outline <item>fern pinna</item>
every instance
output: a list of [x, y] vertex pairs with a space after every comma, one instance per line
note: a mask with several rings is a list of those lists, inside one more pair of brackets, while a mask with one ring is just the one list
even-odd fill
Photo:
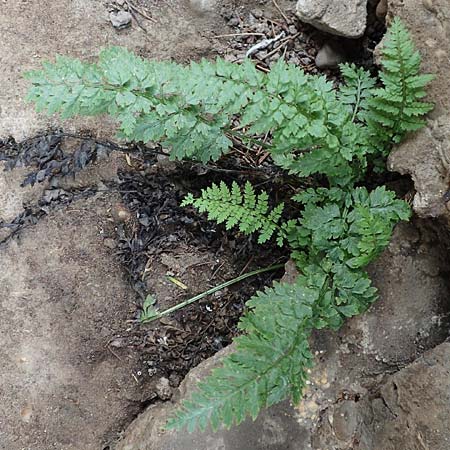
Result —
[[[300, 273], [294, 284], [277, 283], [251, 298], [239, 325], [242, 335], [236, 339], [235, 350], [199, 387], [169, 421], [168, 427], [192, 429], [237, 425], [248, 416], [255, 418], [260, 410], [289, 396], [296, 402], [300, 400], [307, 375], [307, 368], [314, 362], [307, 341], [313, 329], [340, 327], [345, 318], [362, 312], [378, 297], [364, 268], [388, 245], [395, 223], [409, 218], [409, 206], [382, 186], [369, 192], [361, 185], [368, 166], [387, 155], [392, 144], [400, 141], [406, 133], [424, 125], [423, 117], [433, 106], [421, 100], [431, 76], [420, 74], [420, 57], [405, 26], [397, 19], [392, 23], [382, 50], [382, 70], [378, 81], [363, 69], [348, 64], [340, 66], [344, 82], [337, 90], [324, 76], [309, 76], [295, 66], [279, 61], [268, 74], [260, 72], [249, 59], [239, 66], [220, 59], [181, 66], [175, 63], [146, 61], [118, 47], [102, 51], [98, 63], [90, 64], [62, 57], [27, 75], [31, 82], [29, 97], [40, 110], [62, 113], [63, 117], [108, 113], [120, 122], [120, 136], [128, 140], [159, 142], [170, 151], [171, 159], [216, 160], [231, 148], [234, 138], [264, 146], [275, 163], [298, 177], [320, 176], [322, 186], [298, 192], [292, 199], [299, 204], [298, 218], [284, 220], [282, 204], [270, 209], [268, 194], [257, 193], [248, 182], [244, 186], [220, 184], [209, 187], [197, 198], [191, 194], [182, 202], [208, 214], [209, 218], [245, 234], [258, 233], [260, 244], [274, 237], [279, 245], [287, 245]], [[269, 136], [269, 141], [261, 142], [261, 136]]]

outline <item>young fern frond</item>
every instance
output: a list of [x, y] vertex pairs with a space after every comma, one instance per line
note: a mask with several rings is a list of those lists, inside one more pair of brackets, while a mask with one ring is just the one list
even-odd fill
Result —
[[351, 114], [351, 119], [353, 123], [356, 120], [362, 122], [368, 109], [368, 100], [372, 94], [372, 90], [376, 84], [376, 80], [370, 74], [370, 73], [362, 68], [358, 68], [353, 64], [346, 64], [348, 63], [339, 65], [340, 70], [345, 82], [339, 89], [338, 97], [341, 103], [347, 106], [348, 110]]
[[407, 132], [416, 130], [423, 127], [425, 123], [421, 117], [432, 109], [434, 105], [421, 101], [426, 94], [425, 87], [434, 77], [429, 74], [420, 74], [420, 68], [421, 58], [419, 53], [415, 48], [409, 32], [400, 20], [396, 18], [389, 27], [388, 34], [382, 49], [382, 70], [380, 77], [384, 87], [373, 90], [373, 96], [369, 100], [369, 112], [366, 118], [373, 144], [380, 150], [387, 152], [389, 143], [398, 143]]
[[212, 374], [199, 388], [168, 423], [169, 428], [186, 428], [191, 431], [197, 427], [204, 429], [208, 423], [216, 430], [222, 423], [226, 428], [240, 423], [248, 416], [256, 418], [261, 409], [276, 403], [290, 395], [299, 400], [306, 378], [306, 369], [311, 366], [312, 355], [309, 350], [308, 338], [312, 328], [313, 307], [317, 302], [321, 291], [316, 287], [308, 287], [304, 276], [293, 285], [275, 283], [274, 287], [256, 295], [246, 304], [253, 309], [242, 317], [240, 327], [245, 334], [235, 339], [236, 352], [225, 358], [221, 367], [214, 370]]
[[[182, 206], [193, 205], [201, 212], [208, 212], [208, 220], [214, 220], [218, 223], [225, 223], [226, 229], [229, 230], [237, 225], [240, 231], [246, 234], [250, 234], [255, 232], [259, 233], [258, 243], [264, 243], [270, 239], [275, 232], [280, 230], [279, 222], [284, 208], [283, 202], [271, 210], [269, 209], [268, 196], [264, 191], [257, 195], [254, 190], [251, 184], [247, 181], [242, 191], [237, 182], [233, 182], [231, 189], [223, 182], [218, 185], [214, 184], [202, 191], [201, 197], [195, 199], [192, 194], [188, 194], [182, 203]], [[282, 237], [278, 234], [278, 242], [282, 246]]]

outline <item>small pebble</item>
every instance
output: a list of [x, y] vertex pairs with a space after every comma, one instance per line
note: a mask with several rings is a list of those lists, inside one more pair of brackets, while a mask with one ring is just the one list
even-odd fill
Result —
[[161, 377], [157, 382], [155, 386], [155, 390], [158, 396], [161, 400], [169, 400], [172, 396], [172, 389], [171, 387], [168, 379], [164, 377]]
[[258, 8], [255, 9], [251, 11], [251, 12], [253, 16], [257, 19], [259, 19], [263, 18], [264, 15], [262, 10]]
[[387, 0], [380, 0], [376, 8], [376, 15], [379, 19], [384, 20], [387, 14], [388, 8], [388, 4]]
[[117, 243], [114, 239], [110, 238], [105, 238], [103, 242], [104, 246], [108, 247], [106, 248], [115, 249], [117, 247]]
[[111, 209], [111, 214], [115, 222], [127, 222], [131, 220], [132, 216], [131, 212], [129, 210], [125, 205], [118, 203]]
[[111, 12], [110, 15], [110, 20], [114, 28], [119, 29], [123, 29], [131, 26], [132, 19], [132, 15], [129, 12], [121, 10], [117, 12]]
[[238, 17], [233, 17], [228, 21], [228, 25], [231, 27], [237, 27], [240, 23], [240, 21]]
[[319, 68], [336, 68], [339, 64], [344, 62], [346, 59], [345, 55], [341, 48], [337, 44], [333, 43], [325, 43], [320, 50], [319, 50], [315, 60], [316, 66]]

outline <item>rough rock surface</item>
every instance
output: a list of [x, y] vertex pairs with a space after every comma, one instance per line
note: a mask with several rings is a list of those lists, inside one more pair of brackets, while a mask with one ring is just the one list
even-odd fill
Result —
[[[310, 375], [310, 383], [300, 406], [285, 402], [263, 412], [255, 422], [248, 421], [230, 431], [187, 434], [161, 431], [163, 424], [176, 405], [169, 403], [154, 405], [142, 414], [129, 428], [117, 449], [122, 450], [267, 450], [313, 449], [408, 450], [417, 448], [412, 446], [414, 429], [404, 447], [396, 441], [396, 447], [383, 446], [394, 432], [391, 416], [386, 413], [386, 407], [379, 393], [387, 391], [391, 385], [384, 374], [394, 373], [407, 366], [426, 350], [442, 342], [448, 334], [448, 320], [450, 284], [445, 249], [435, 233], [420, 223], [397, 226], [393, 241], [385, 253], [371, 268], [371, 275], [380, 290], [380, 299], [366, 314], [349, 321], [339, 333], [320, 331], [312, 337], [312, 346], [316, 354], [316, 365]], [[218, 362], [222, 352], [190, 372], [174, 399], [176, 404], [179, 399], [188, 396], [194, 387]], [[419, 423], [422, 436], [432, 436], [440, 446], [448, 436], [447, 429], [440, 434], [432, 432], [438, 423], [432, 414], [422, 418]], [[412, 380], [398, 408], [405, 406], [414, 401], [414, 385]], [[397, 428], [406, 423], [408, 415], [398, 413]], [[431, 373], [419, 379], [419, 390]], [[448, 406], [443, 412], [442, 420], [449, 420]], [[437, 364], [433, 374], [443, 372]], [[443, 388], [448, 397], [448, 384], [444, 383]], [[403, 370], [393, 377], [401, 376]], [[434, 385], [439, 388], [439, 380]], [[441, 405], [437, 405], [436, 415]]]
[[450, 71], [450, 3], [446, 0], [393, 0], [388, 3], [388, 20], [397, 15], [403, 20], [411, 32], [423, 58], [423, 70], [437, 76], [428, 89], [429, 99], [437, 104], [434, 111], [430, 114], [427, 127], [413, 135], [391, 154], [389, 165], [390, 169], [405, 174], [410, 174], [414, 181], [416, 192], [413, 205], [417, 214], [423, 217], [440, 217], [450, 221], [450, 97], [448, 93], [450, 89], [450, 79], [448, 75]]
[[317, 28], [335, 35], [343, 36], [349, 38], [357, 38], [362, 36], [365, 30], [367, 15], [367, 0], [348, 0], [344, 1], [324, 0], [298, 0], [296, 9], [298, 17], [303, 21], [311, 24]]
[[111, 23], [115, 28], [119, 29], [123, 29], [128, 27], [131, 26], [132, 19], [132, 15], [127, 11], [119, 10], [121, 11], [115, 12], [111, 12], [110, 15], [110, 19]]

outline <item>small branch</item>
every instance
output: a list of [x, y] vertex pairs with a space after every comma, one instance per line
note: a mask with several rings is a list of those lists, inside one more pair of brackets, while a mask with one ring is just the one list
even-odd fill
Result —
[[262, 60], [264, 60], [268, 58], [276, 53], [284, 47], [291, 41], [298, 37], [301, 33], [298, 33], [293, 36], [289, 36], [279, 41], [279, 45], [266, 55]]
[[247, 278], [263, 273], [280, 269], [284, 267], [284, 264], [279, 264], [260, 269], [238, 276], [238, 277], [223, 283], [202, 293], [195, 296], [172, 307], [158, 313], [152, 317], [142, 320], [142, 323], [149, 323], [161, 318], [162, 317], [170, 314], [201, 299], [218, 291], [224, 289], [224, 288], [237, 283]]
[[245, 32], [241, 33], [234, 33], [228, 34], [216, 35], [213, 37], [218, 38], [232, 37], [245, 36], [265, 36], [265, 34], [264, 33], [250, 32]]
[[276, 0], [272, 0], [272, 2], [283, 18], [288, 25], [290, 24], [290, 22], [286, 15], [283, 12], [277, 3]]
[[157, 22], [154, 18], [149, 16], [139, 9], [132, 3], [128, 0], [125, 0], [128, 7], [136, 12], [146, 19], [154, 23], [158, 23]]

